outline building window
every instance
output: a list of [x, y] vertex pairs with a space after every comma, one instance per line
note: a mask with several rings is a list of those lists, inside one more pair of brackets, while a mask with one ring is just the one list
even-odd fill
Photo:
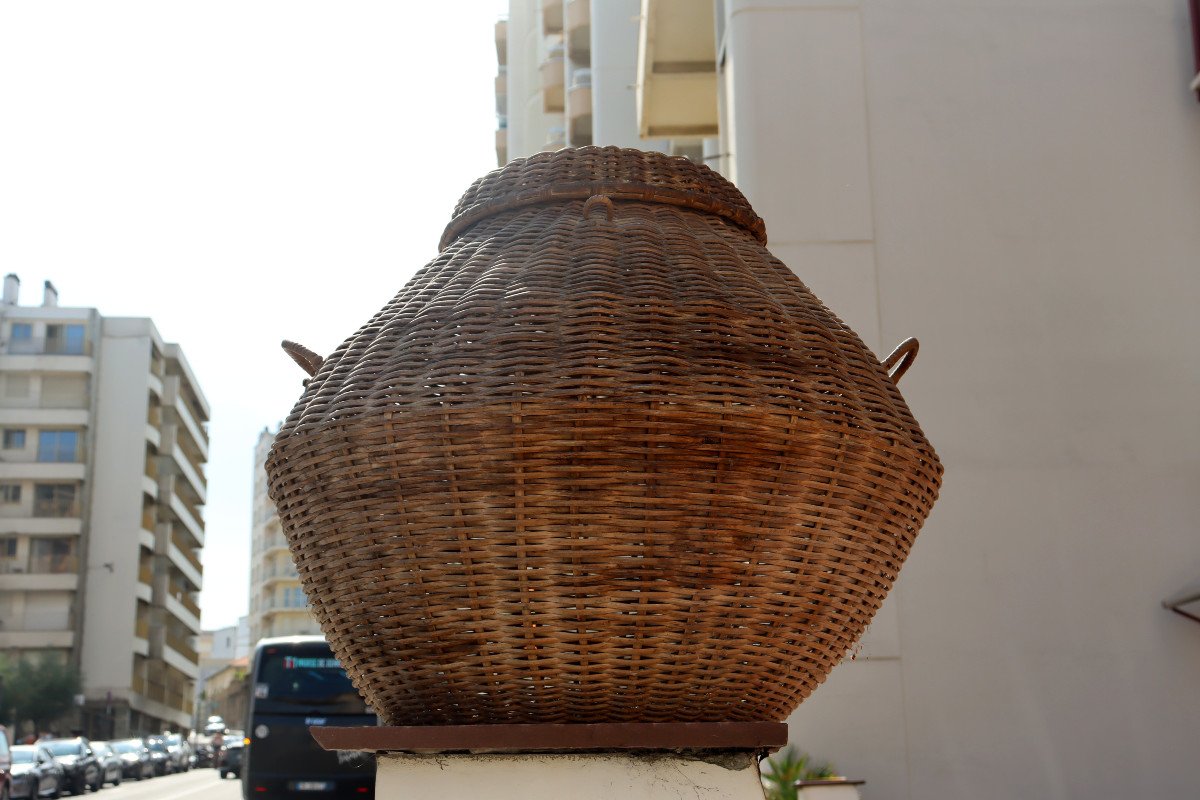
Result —
[[10, 332], [9, 352], [19, 354], [23, 353], [27, 354], [33, 352], [32, 325], [28, 323], [12, 323]]
[[17, 559], [17, 547], [18, 543], [16, 537], [0, 538], [0, 574], [7, 574], [20, 573], [24, 572], [23, 565]]
[[76, 499], [76, 486], [72, 484], [35, 484], [34, 511], [34, 517], [75, 517], [79, 515]]
[[78, 573], [78, 561], [75, 548], [75, 540], [68, 538], [36, 538], [31, 541], [30, 568], [30, 573], [53, 574]]
[[21, 484], [0, 484], [0, 504], [16, 504], [21, 502]]
[[306, 606], [307, 602], [305, 596], [301, 587], [289, 587], [284, 590], [284, 601], [283, 605], [288, 608], [302, 608]]
[[48, 431], [44, 430], [39, 432], [37, 461], [42, 462], [73, 462], [77, 461], [78, 435], [77, 431]]
[[3, 434], [3, 449], [24, 449], [26, 441], [26, 431], [23, 429], [4, 429]]
[[55, 354], [65, 354], [80, 355], [85, 353], [85, 338], [83, 325], [48, 325], [46, 332], [46, 353]]

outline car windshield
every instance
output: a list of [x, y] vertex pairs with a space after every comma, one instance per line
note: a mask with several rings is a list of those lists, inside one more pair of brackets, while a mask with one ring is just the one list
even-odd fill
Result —
[[165, 744], [160, 740], [157, 740], [148, 742], [148, 747], [151, 751], [160, 752], [166, 752], [167, 749]]
[[50, 750], [52, 754], [56, 756], [77, 755], [81, 754], [81, 744], [76, 741], [51, 741], [45, 743], [46, 748]]
[[168, 745], [179, 745], [181, 742], [181, 736], [178, 734], [171, 734], [173, 735], [166, 736], [165, 739]]
[[11, 750], [12, 759], [13, 763], [32, 763], [35, 759], [35, 749], [28, 747], [13, 747]]
[[143, 746], [139, 743], [131, 742], [116, 742], [113, 746], [114, 750], [119, 753], [139, 753]]

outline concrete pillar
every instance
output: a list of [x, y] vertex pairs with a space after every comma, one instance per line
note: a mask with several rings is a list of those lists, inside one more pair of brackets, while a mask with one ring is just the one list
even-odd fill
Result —
[[421, 797], [451, 800], [486, 797], [492, 800], [614, 800], [661, 800], [680, 798], [692, 800], [762, 800], [764, 795], [755, 754], [742, 751], [716, 751], [703, 754], [605, 752], [572, 754], [388, 754], [379, 756], [375, 797], [380, 800]]

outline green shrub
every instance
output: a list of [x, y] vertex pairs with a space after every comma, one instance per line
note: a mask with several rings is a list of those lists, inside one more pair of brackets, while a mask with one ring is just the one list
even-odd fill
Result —
[[766, 761], [762, 773], [762, 780], [766, 793], [767, 800], [797, 800], [796, 782], [803, 780], [817, 780], [836, 777], [832, 766], [825, 762], [816, 762], [807, 754], [790, 745]]

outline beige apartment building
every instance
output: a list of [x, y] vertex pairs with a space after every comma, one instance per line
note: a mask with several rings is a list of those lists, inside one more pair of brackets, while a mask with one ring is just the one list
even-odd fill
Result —
[[74, 663], [83, 674], [83, 703], [72, 725], [99, 739], [189, 727], [198, 660], [192, 641], [200, 629], [197, 595], [202, 583], [200, 552], [205, 540], [202, 510], [206, 495], [208, 405], [179, 345], [162, 341], [151, 319], [103, 317], [95, 309], [59, 307], [54, 286], [46, 282], [42, 305], [19, 306], [19, 279], [5, 277], [0, 319], [0, 655], [8, 659], [55, 660]]
[[[920, 337], [922, 354], [901, 388], [947, 467], [942, 495], [892, 594], [861, 644], [789, 721], [794, 743], [866, 783], [862, 795], [876, 800], [1191, 797], [1200, 781], [1193, 749], [1200, 708], [1200, 625], [1167, 606], [1200, 595], [1200, 423], [1200, 104], [1191, 86], [1196, 77], [1195, 25], [1183, 0], [901, 3], [894, 0], [512, 0], [508, 20], [497, 27], [502, 84], [499, 161], [569, 144], [625, 145], [687, 153], [733, 179], [766, 222], [770, 248], [880, 355], [908, 336]], [[572, 70], [587, 69], [590, 108], [571, 103]], [[574, 59], [587, 27], [587, 60]]]
[[254, 457], [253, 519], [251, 545], [250, 608], [250, 649], [262, 638], [295, 635], [322, 634], [305, 596], [273, 503], [268, 495], [265, 462], [276, 433], [264, 428], [257, 441]]

